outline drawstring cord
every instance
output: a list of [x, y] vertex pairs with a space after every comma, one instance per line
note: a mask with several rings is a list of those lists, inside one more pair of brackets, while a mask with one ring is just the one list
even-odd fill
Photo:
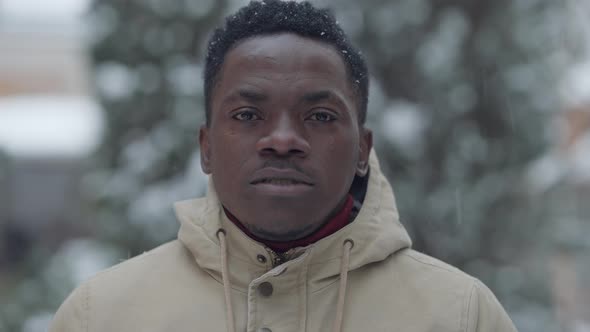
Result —
[[228, 263], [227, 254], [227, 247], [225, 235], [225, 230], [221, 229], [217, 231], [217, 236], [220, 242], [221, 258], [222, 262], [222, 278], [225, 298], [226, 310], [226, 317], [228, 332], [236, 332], [232, 303], [231, 298], [231, 287], [230, 283]]
[[[347, 280], [350, 258], [350, 254], [354, 244], [353, 240], [348, 239], [343, 242], [343, 252], [341, 264], [340, 279], [338, 298], [336, 309], [336, 315], [332, 332], [341, 332], [342, 328]], [[222, 278], [225, 298], [226, 310], [226, 319], [228, 328], [228, 332], [236, 332], [235, 325], [234, 316], [231, 298], [231, 287], [229, 277], [229, 272], [227, 254], [227, 247], [225, 235], [225, 230], [221, 229], [217, 232], [217, 236], [220, 242], [221, 257], [222, 263]]]
[[340, 279], [337, 307], [336, 308], [336, 315], [333, 327], [333, 332], [341, 332], [343, 319], [346, 289], [348, 272], [350, 260], [350, 254], [354, 244], [353, 240], [348, 239], [343, 242], [343, 252], [341, 264]]

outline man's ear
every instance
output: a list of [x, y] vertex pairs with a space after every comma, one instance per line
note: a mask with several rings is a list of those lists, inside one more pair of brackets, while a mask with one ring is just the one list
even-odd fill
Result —
[[205, 124], [200, 128], [199, 133], [200, 157], [202, 171], [206, 174], [211, 174], [210, 159], [210, 154], [209, 129]]
[[369, 158], [370, 152], [373, 146], [372, 131], [364, 127], [361, 127], [359, 141], [359, 158], [356, 169], [356, 175], [363, 177], [368, 173], [369, 167]]

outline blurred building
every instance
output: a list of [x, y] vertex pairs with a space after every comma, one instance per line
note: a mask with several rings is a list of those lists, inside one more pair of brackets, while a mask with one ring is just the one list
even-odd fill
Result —
[[555, 233], [559, 234], [558, 243], [558, 250], [550, 259], [551, 272], [553, 281], [552, 288], [557, 317], [562, 324], [565, 331], [582, 332], [590, 332], [590, 242], [586, 239], [590, 231], [590, 178], [590, 102], [568, 109], [563, 116], [563, 134], [559, 152], [561, 160], [566, 162], [562, 167], [561, 177], [557, 184], [556, 191], [563, 202], [564, 215], [569, 216], [555, 224]]
[[562, 330], [568, 332], [590, 332], [590, 242], [586, 239], [590, 231], [590, 158], [590, 79], [590, 64], [573, 66], [571, 73], [565, 76], [564, 85], [564, 109], [556, 113], [554, 130], [556, 134], [553, 148], [544, 156], [534, 164], [530, 172], [532, 187], [541, 194], [549, 197], [547, 211], [552, 217], [552, 224], [546, 231], [552, 240], [551, 251], [546, 260], [555, 314]]
[[537, 189], [551, 198], [549, 210], [555, 217], [552, 227], [549, 231], [554, 239], [553, 253], [547, 257], [548, 271], [551, 281], [550, 285], [556, 317], [563, 331], [572, 332], [590, 332], [590, 241], [586, 240], [590, 232], [590, 158], [590, 23], [587, 18], [587, 14], [590, 9], [590, 1], [574, 0], [564, 3], [570, 18], [568, 23], [571, 30], [566, 42], [576, 49], [578, 58], [574, 60], [574, 64], [564, 73], [561, 88], [561, 94], [564, 106], [562, 111], [556, 114], [555, 139], [554, 148], [534, 165], [531, 173], [537, 181]]
[[89, 87], [86, 54], [79, 32], [67, 31], [65, 26], [48, 23], [36, 26], [26, 22], [13, 22], [3, 19], [0, 25], [0, 97], [19, 95], [44, 94], [61, 95], [88, 95]]
[[79, 182], [85, 159], [99, 142], [101, 129], [101, 111], [92, 97], [85, 37], [78, 12], [67, 12], [67, 5], [60, 9], [60, 3], [45, 5], [56, 7], [49, 15], [42, 15], [44, 10], [42, 4], [29, 1], [2, 1], [0, 5], [0, 275], [3, 267], [16, 263], [26, 255], [31, 243], [41, 241], [49, 245], [58, 242], [67, 232], [61, 234], [54, 229], [65, 229], [59, 225], [74, 223], [80, 215], [80, 190]]

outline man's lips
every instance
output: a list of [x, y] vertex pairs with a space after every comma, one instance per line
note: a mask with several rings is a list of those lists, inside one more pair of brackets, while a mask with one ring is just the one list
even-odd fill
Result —
[[254, 185], [261, 184], [268, 184], [281, 186], [296, 185], [301, 185], [314, 186], [313, 181], [306, 175], [298, 171], [291, 169], [282, 169], [269, 167], [258, 170], [254, 174], [254, 179], [249, 183]]

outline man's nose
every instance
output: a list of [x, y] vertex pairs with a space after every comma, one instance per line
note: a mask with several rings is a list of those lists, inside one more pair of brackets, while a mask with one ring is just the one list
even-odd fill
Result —
[[289, 115], [284, 115], [269, 124], [269, 129], [266, 135], [257, 142], [257, 149], [259, 153], [268, 154], [274, 154], [282, 156], [296, 155], [297, 156], [305, 156], [309, 153], [310, 149], [309, 143], [302, 133], [303, 127], [302, 129], [303, 124], [299, 124], [296, 119], [292, 119]]

